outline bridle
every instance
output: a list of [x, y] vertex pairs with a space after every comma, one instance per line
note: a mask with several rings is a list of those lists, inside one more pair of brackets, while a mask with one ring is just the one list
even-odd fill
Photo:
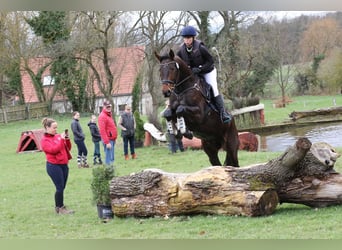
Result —
[[177, 70], [177, 75], [175, 79], [176, 79], [175, 81], [167, 79], [162, 79], [161, 82], [163, 84], [167, 84], [169, 88], [171, 91], [175, 88], [179, 86], [185, 82], [189, 79], [190, 79], [192, 75], [191, 74], [185, 78], [183, 80], [179, 81], [180, 73], [180, 68], [178, 62], [174, 61], [170, 61], [170, 62], [160, 64], [160, 68], [165, 67], [167, 67], [167, 69], [170, 64], [175, 64], [175, 66]]

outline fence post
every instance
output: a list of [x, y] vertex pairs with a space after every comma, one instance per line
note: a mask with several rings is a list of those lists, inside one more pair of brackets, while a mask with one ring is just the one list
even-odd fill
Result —
[[27, 105], [25, 105], [25, 119], [28, 120], [29, 118], [29, 106]]
[[7, 118], [6, 108], [3, 108], [4, 121], [6, 125], [8, 123]]

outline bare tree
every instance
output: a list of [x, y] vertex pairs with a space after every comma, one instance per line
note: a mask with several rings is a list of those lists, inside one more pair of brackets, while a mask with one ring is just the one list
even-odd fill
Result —
[[179, 32], [182, 26], [182, 21], [186, 13], [182, 12], [154, 11], [142, 11], [138, 13], [139, 17], [139, 22], [138, 31], [141, 36], [141, 40], [146, 44], [145, 71], [145, 81], [147, 85], [142, 88], [150, 92], [152, 99], [152, 110], [149, 116], [150, 121], [159, 125], [158, 119], [157, 118], [159, 114], [157, 111], [162, 101], [161, 91], [159, 83], [160, 81], [158, 71], [159, 70], [158, 63], [154, 55], [154, 51], [160, 52], [175, 47], [175, 44], [179, 35]]
[[291, 78], [297, 70], [296, 63], [299, 59], [299, 55], [298, 46], [296, 46], [296, 42], [290, 32], [287, 29], [290, 27], [284, 21], [279, 23], [273, 23], [272, 28], [271, 35], [272, 39], [267, 39], [267, 45], [272, 53], [276, 59], [271, 61], [277, 64], [274, 71], [275, 75], [275, 80], [280, 88], [282, 101], [282, 106], [285, 107], [286, 103], [286, 91], [291, 85]]
[[[1, 46], [2, 50], [0, 54], [1, 61], [6, 62], [1, 64], [3, 72], [7, 72], [7, 79], [12, 82], [8, 83], [18, 97], [20, 103], [24, 103], [24, 98], [20, 75], [20, 71], [27, 71], [31, 78], [39, 101], [46, 101], [47, 97], [45, 92], [43, 90], [42, 77], [42, 73], [48, 65], [42, 65], [41, 70], [35, 70], [29, 65], [29, 60], [35, 57], [42, 56], [44, 53], [41, 41], [38, 37], [32, 35], [32, 32], [25, 20], [36, 14], [33, 12], [19, 12], [10, 12], [2, 15], [3, 19], [2, 23], [5, 30], [5, 32], [1, 32], [4, 43], [4, 46]], [[12, 79], [13, 75], [19, 79], [14, 80]]]
[[312, 21], [307, 30], [303, 34], [300, 44], [303, 55], [304, 60], [310, 60], [321, 55], [326, 56], [332, 51], [332, 49], [338, 45], [341, 46], [341, 33], [338, 22], [334, 19], [330, 18], [322, 18], [324, 19], [319, 19]]
[[104, 97], [112, 102], [113, 102], [112, 96], [116, 91], [117, 86], [115, 86], [114, 72], [111, 66], [115, 58], [110, 54], [110, 50], [115, 47], [115, 42], [116, 26], [118, 25], [119, 19], [123, 12], [119, 11], [85, 11], [76, 14], [76, 18], [74, 30], [73, 42], [78, 55], [76, 58], [80, 60], [85, 61], [92, 72], [92, 77], [94, 77], [99, 88]]

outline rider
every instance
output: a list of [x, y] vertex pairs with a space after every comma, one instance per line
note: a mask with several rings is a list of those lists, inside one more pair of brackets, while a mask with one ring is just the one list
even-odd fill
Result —
[[180, 49], [177, 53], [178, 56], [187, 63], [187, 65], [191, 68], [193, 73], [198, 75], [202, 75], [207, 83], [211, 85], [213, 91], [215, 104], [216, 108], [219, 110], [221, 119], [223, 123], [229, 123], [232, 118], [230, 114], [225, 111], [223, 99], [218, 90], [216, 75], [217, 77], [217, 72], [215, 67], [213, 58], [208, 50], [204, 44], [200, 41], [195, 39], [197, 34], [196, 29], [192, 26], [187, 26], [182, 29], [181, 34], [180, 34], [183, 38], [184, 43], [181, 45]]

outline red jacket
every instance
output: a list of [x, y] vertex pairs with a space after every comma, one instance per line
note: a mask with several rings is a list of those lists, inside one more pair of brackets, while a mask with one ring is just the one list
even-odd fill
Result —
[[115, 141], [117, 137], [117, 128], [112, 117], [112, 116], [111, 112], [106, 111], [104, 107], [98, 118], [98, 124], [102, 141], [104, 142], [102, 143], [108, 144], [110, 140], [114, 140]]
[[54, 164], [68, 164], [68, 160], [72, 158], [70, 153], [71, 147], [71, 143], [69, 139], [66, 140], [62, 139], [60, 134], [53, 135], [51, 134], [45, 133], [41, 140], [41, 146], [46, 156], [46, 160], [51, 163]]

